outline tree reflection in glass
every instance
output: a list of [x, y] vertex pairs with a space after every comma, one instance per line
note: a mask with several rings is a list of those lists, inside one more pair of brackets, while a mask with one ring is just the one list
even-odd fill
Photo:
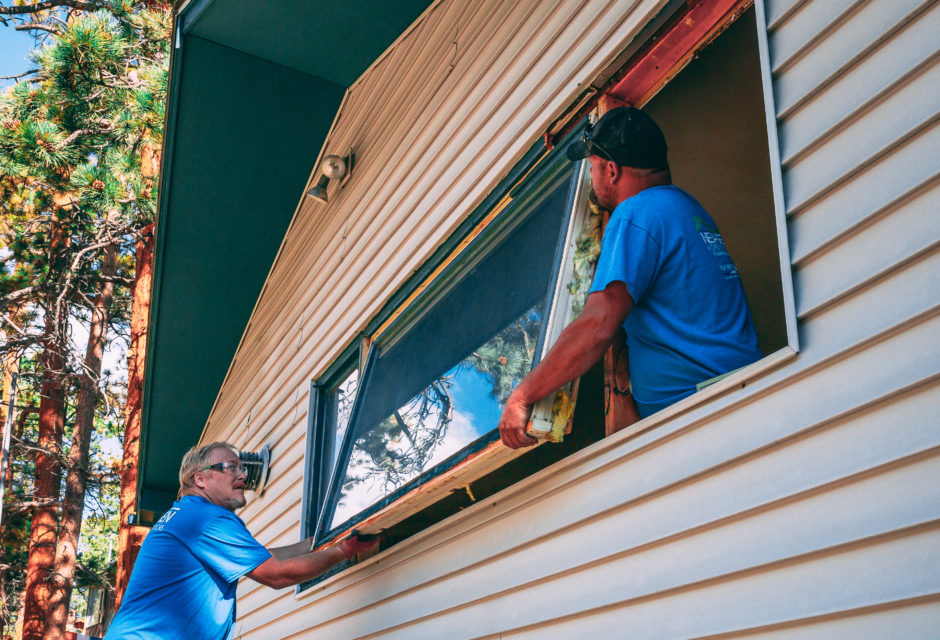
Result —
[[359, 370], [354, 368], [342, 383], [335, 389], [333, 396], [333, 404], [335, 415], [333, 422], [334, 430], [332, 438], [331, 467], [335, 464], [350, 419], [359, 381]]
[[496, 428], [499, 415], [510, 393], [531, 368], [542, 319], [542, 301], [475, 349], [461, 361], [431, 382], [407, 402], [355, 441], [331, 527], [335, 527], [477, 439]]

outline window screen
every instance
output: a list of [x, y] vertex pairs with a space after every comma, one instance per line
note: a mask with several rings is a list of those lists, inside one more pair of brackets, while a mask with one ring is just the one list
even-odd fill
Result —
[[567, 218], [572, 171], [570, 166], [522, 210], [504, 212], [505, 219], [519, 224], [496, 240], [479, 239], [464, 252], [475, 257], [449, 266], [423, 300], [414, 302], [422, 307], [405, 329], [374, 347], [352, 415], [346, 441], [332, 483], [319, 531], [327, 533], [360, 516], [427, 471], [442, 472], [460, 451], [480, 440], [492, 440], [505, 399], [531, 367], [539, 342], [553, 275], [560, 235]]

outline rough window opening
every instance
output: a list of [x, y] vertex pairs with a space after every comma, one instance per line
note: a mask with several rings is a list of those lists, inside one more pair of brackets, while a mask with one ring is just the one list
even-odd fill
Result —
[[[669, 158], [674, 183], [695, 196], [716, 221], [740, 273], [755, 322], [761, 349], [765, 357], [788, 346], [787, 320], [780, 246], [777, 235], [779, 213], [775, 208], [754, 9], [749, 9], [643, 107], [660, 123], [669, 144]], [[391, 513], [380, 523], [385, 537], [382, 549], [395, 544], [605, 436], [604, 366], [600, 362], [590, 373], [582, 377], [571, 432], [562, 444], [544, 444], [516, 458], [487, 466], [478, 460], [479, 468], [466, 482], [454, 481], [433, 503], [416, 510], [405, 505], [425, 482], [451, 470], [455, 465], [418, 464], [413, 474], [379, 490], [360, 505], [343, 504], [343, 487], [349, 488], [345, 469], [339, 472], [328, 495], [323, 495], [319, 529], [308, 517], [305, 536], [317, 532], [320, 541], [356, 526], [379, 507]], [[518, 301], [522, 305], [476, 336], [474, 323], [467, 324], [467, 348], [454, 348], [446, 365], [412, 363], [405, 366], [424, 370], [408, 375], [425, 383], [465, 358], [464, 351], [472, 351], [517, 320], [535, 320], [537, 299]], [[431, 385], [406, 385], [396, 392], [382, 391], [389, 399], [361, 412], [374, 412], [361, 421], [379, 424], [409, 440], [404, 417], [384, 410], [392, 405], [408, 406], [408, 400], [436, 404], [440, 412], [444, 395], [437, 391], [428, 396]], [[416, 327], [433, 312], [433, 304], [418, 298], [402, 314], [415, 317], [395, 320], [402, 340], [407, 340], [407, 329]], [[481, 426], [462, 451], [494, 441], [494, 434]], [[357, 447], [350, 439], [338, 459], [343, 467]], [[395, 378], [396, 364], [380, 375]], [[451, 314], [448, 323], [461, 322], [461, 313]], [[561, 191], [561, 182], [548, 182]], [[371, 373], [365, 370], [364, 388]], [[490, 416], [490, 431], [497, 425]], [[695, 395], [679, 403], [694, 401]]]

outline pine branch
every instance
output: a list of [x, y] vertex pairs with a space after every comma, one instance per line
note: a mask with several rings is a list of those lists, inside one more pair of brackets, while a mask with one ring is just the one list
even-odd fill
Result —
[[26, 23], [15, 26], [14, 29], [18, 31], [25, 31], [38, 30], [45, 31], [54, 35], [58, 35], [62, 32], [59, 29], [39, 23]]
[[0, 298], [0, 308], [5, 309], [10, 304], [35, 293], [38, 291], [38, 287], [33, 286], [20, 289]]
[[94, 283], [100, 283], [111, 282], [128, 288], [132, 286], [134, 282], [133, 278], [118, 276], [107, 276], [92, 274], [84, 277], [87, 282]]
[[[61, 142], [58, 146], [60, 149], [63, 148], [72, 142], [81, 135], [85, 135], [98, 133], [98, 131], [91, 129], [78, 129], [72, 133]], [[101, 131], [105, 131], [102, 128]]]
[[0, 80], [18, 80], [18, 79], [31, 74], [39, 73], [41, 69], [33, 69], [29, 70], [17, 75], [7, 76], [0, 76]]
[[31, 4], [15, 6], [0, 6], [0, 15], [19, 15], [32, 14], [59, 7], [66, 7], [86, 11], [94, 11], [105, 7], [105, 3], [93, 2], [88, 2], [81, 0], [45, 0], [47, 1], [38, 2]]
[[0, 313], [0, 320], [2, 320], [11, 327], [14, 331], [22, 336], [33, 338], [33, 335], [28, 333], [25, 329], [19, 326], [9, 315], [4, 313]]
[[20, 501], [12, 500], [5, 503], [5, 509], [8, 509], [10, 514], [20, 512], [36, 508], [54, 505], [59, 503], [59, 501], [54, 499], [33, 499], [35, 500]]

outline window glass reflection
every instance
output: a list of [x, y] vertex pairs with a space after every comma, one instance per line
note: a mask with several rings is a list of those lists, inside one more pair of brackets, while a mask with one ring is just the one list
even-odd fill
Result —
[[506, 400], [515, 387], [531, 368], [542, 320], [543, 300], [500, 331], [443, 374], [435, 379], [407, 402], [355, 441], [331, 527], [335, 527], [495, 428]]
[[359, 370], [354, 368], [333, 392], [332, 405], [334, 413], [332, 422], [333, 428], [331, 458], [331, 466], [335, 465], [351, 415], [352, 409], [359, 383]]

